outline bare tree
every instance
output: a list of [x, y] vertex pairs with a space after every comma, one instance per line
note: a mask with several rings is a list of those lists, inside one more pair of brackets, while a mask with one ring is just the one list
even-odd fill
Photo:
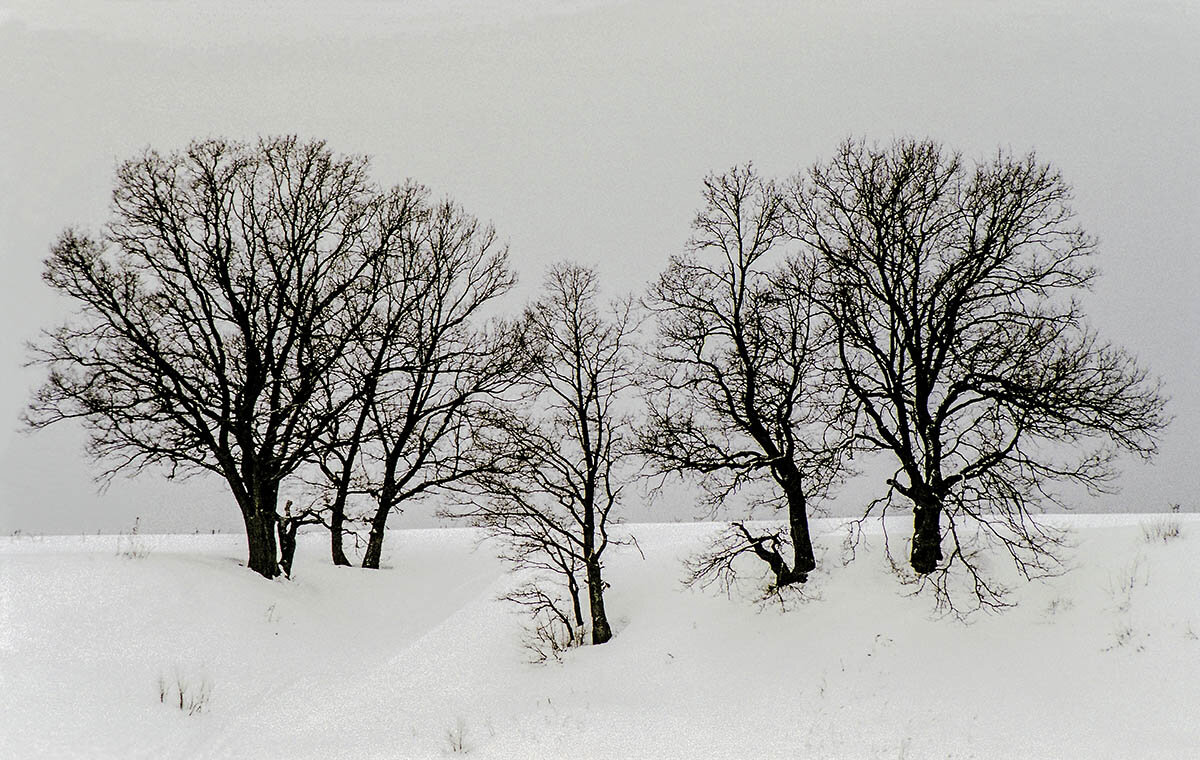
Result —
[[[826, 270], [821, 300], [835, 330], [842, 380], [861, 416], [860, 442], [895, 456], [896, 469], [882, 504], [885, 512], [897, 492], [912, 504], [914, 517], [910, 559], [912, 569], [934, 583], [941, 601], [948, 601], [945, 572], [958, 561], [967, 569], [979, 604], [1000, 605], [1004, 590], [980, 571], [970, 533], [998, 542], [1027, 577], [1053, 571], [1060, 535], [1032, 517], [1047, 499], [1055, 500], [1052, 483], [1068, 480], [1098, 491], [1111, 484], [1113, 457], [1120, 448], [1148, 458], [1155, 451], [1155, 435], [1167, 422], [1159, 389], [1127, 352], [1097, 339], [1073, 294], [1087, 287], [1097, 274], [1087, 262], [1096, 244], [1074, 221], [1069, 189], [1058, 173], [1031, 155], [1018, 158], [1004, 153], [972, 167], [934, 142], [901, 140], [884, 149], [848, 140], [831, 160], [797, 179], [789, 200], [795, 235], [820, 253]], [[948, 533], [950, 553], [942, 551]]]
[[[690, 252], [673, 258], [647, 297], [648, 308], [657, 315], [658, 337], [647, 382], [648, 418], [640, 433], [640, 448], [662, 473], [699, 474], [714, 504], [750, 481], [772, 483], [768, 502], [788, 509], [787, 539], [779, 532], [752, 535], [744, 523], [735, 523], [721, 550], [705, 559], [699, 577], [731, 571], [734, 558], [750, 552], [770, 565], [776, 588], [804, 582], [816, 565], [807, 519], [814, 500], [824, 496], [840, 477], [849, 440], [842, 432], [837, 397], [827, 386], [824, 363], [830, 361], [828, 328], [811, 294], [818, 281], [814, 261], [782, 252], [784, 202], [775, 185], [758, 177], [749, 166], [706, 177], [703, 208], [696, 218]], [[791, 561], [782, 553], [790, 540]]]
[[373, 434], [371, 415], [384, 373], [398, 350], [409, 321], [421, 318], [414, 311], [411, 293], [418, 285], [414, 276], [421, 255], [419, 242], [429, 213], [428, 190], [420, 185], [409, 183], [388, 195], [389, 215], [407, 222], [386, 255], [375, 260], [372, 272], [375, 289], [373, 306], [347, 347], [344, 361], [320, 378], [321, 390], [329, 406], [345, 410], [327, 428], [312, 459], [317, 473], [309, 473], [308, 484], [315, 490], [320, 506], [308, 509], [330, 530], [332, 562], [341, 566], [351, 565], [344, 547], [348, 513], [352, 522], [359, 518], [350, 508], [351, 501], [367, 495], [366, 477], [362, 470], [364, 449]]
[[[486, 307], [514, 285], [505, 249], [497, 244], [495, 232], [451, 202], [429, 203], [424, 189], [417, 189], [412, 198], [416, 220], [402, 244], [385, 263], [376, 307], [351, 354], [351, 370], [342, 378], [329, 378], [330, 393], [336, 396], [340, 387], [350, 387], [348, 412], [331, 433], [318, 461], [327, 490], [334, 563], [349, 564], [341, 543], [347, 515], [369, 526], [362, 566], [379, 568], [388, 518], [412, 499], [456, 489], [471, 475], [496, 467], [494, 455], [475, 440], [494, 415], [489, 410], [527, 371], [529, 360], [520, 329], [502, 322], [482, 323]], [[366, 506], [365, 515], [347, 513], [354, 497]]]
[[210, 470], [226, 480], [242, 513], [247, 533], [250, 568], [269, 578], [279, 574], [275, 533], [280, 485], [310, 458], [328, 427], [346, 411], [319, 391], [321, 378], [336, 369], [374, 304], [376, 263], [387, 255], [409, 222], [368, 179], [366, 158], [334, 156], [323, 142], [282, 138], [263, 139], [254, 146], [213, 139], [191, 144], [185, 151], [167, 156], [151, 151], [118, 167], [113, 198], [113, 219], [96, 238], [70, 229], [61, 236], [45, 266], [44, 281], [80, 306], [76, 315], [32, 346], [33, 361], [49, 368], [49, 379], [38, 391], [25, 417], [34, 428], [78, 418], [90, 429], [90, 454], [110, 463], [103, 476], [164, 464], [171, 475]]
[[548, 571], [564, 579], [570, 598], [570, 611], [562, 609], [556, 597], [536, 584], [521, 588], [509, 598], [560, 619], [571, 631], [584, 626], [580, 591], [586, 589], [593, 645], [605, 643], [613, 636], [604, 606], [603, 553], [613, 541], [608, 532], [628, 476], [631, 424], [621, 407], [623, 397], [636, 381], [630, 342], [635, 328], [630, 300], [618, 302], [607, 313], [597, 302], [597, 280], [594, 270], [562, 263], [549, 270], [541, 297], [525, 311], [524, 330], [535, 363], [526, 380], [532, 394], [529, 408], [507, 414], [505, 424], [492, 428], [488, 446], [502, 455], [506, 466], [477, 474], [474, 479], [485, 497], [466, 504], [455, 516], [466, 517], [505, 540], [505, 556], [520, 568]]

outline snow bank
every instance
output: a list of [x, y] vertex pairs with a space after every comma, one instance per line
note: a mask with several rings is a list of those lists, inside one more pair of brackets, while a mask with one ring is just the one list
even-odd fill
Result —
[[[681, 563], [720, 528], [711, 524], [632, 525], [642, 551], [619, 546], [608, 560], [609, 608], [617, 635], [609, 645], [576, 649], [561, 664], [533, 665], [523, 645], [522, 619], [496, 597], [514, 582], [473, 530], [394, 531], [381, 572], [330, 567], [323, 536], [304, 538], [294, 581], [267, 582], [241, 568], [239, 536], [107, 536], [3, 539], [0, 549], [0, 757], [409, 758], [469, 753], [473, 757], [1193, 757], [1200, 731], [1190, 712], [1200, 699], [1200, 523], [1196, 516], [1058, 516], [1074, 528], [1073, 569], [1062, 577], [1017, 588], [1015, 610], [961, 622], [932, 615], [928, 598], [910, 596], [890, 575], [878, 530], [869, 533], [856, 561], [843, 568], [842, 529], [837, 521], [817, 521], [822, 566], [809, 583], [808, 599], [786, 611], [755, 603], [753, 582], [729, 596], [680, 587]], [[1181, 522], [1181, 538], [1147, 541], [1142, 526], [1169, 519]], [[175, 704], [180, 684], [189, 695], [204, 694], [202, 709], [191, 716]]]

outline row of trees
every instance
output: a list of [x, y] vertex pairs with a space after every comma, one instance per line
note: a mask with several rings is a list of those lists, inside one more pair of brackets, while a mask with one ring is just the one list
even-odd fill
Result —
[[455, 483], [486, 464], [467, 455], [469, 431], [458, 424], [525, 373], [507, 344], [515, 338], [508, 325], [480, 329], [470, 320], [514, 281], [494, 234], [451, 202], [432, 203], [426, 190], [413, 184], [381, 190], [369, 182], [365, 158], [336, 158], [323, 143], [280, 138], [250, 146], [217, 140], [195, 143], [182, 153], [167, 156], [151, 151], [120, 166], [113, 195], [113, 219], [98, 237], [68, 229], [54, 246], [43, 275], [47, 283], [82, 306], [71, 320], [42, 336], [33, 358], [50, 369], [26, 416], [35, 428], [77, 417], [89, 427], [91, 455], [110, 464], [104, 475], [165, 464], [171, 477], [209, 470], [227, 481], [245, 521], [251, 569], [269, 578], [280, 574], [276, 539], [314, 515], [312, 507], [282, 516], [277, 507], [283, 482], [320, 473], [321, 509], [331, 529], [334, 562], [348, 563], [342, 545], [348, 499], [368, 499], [373, 508], [364, 566], [377, 568], [387, 516], [406, 498]]
[[[934, 143], [906, 140], [884, 147], [848, 140], [831, 160], [781, 185], [742, 167], [708, 177], [689, 250], [673, 258], [642, 300], [603, 304], [594, 271], [567, 263], [550, 269], [541, 294], [517, 319], [486, 318], [515, 280], [494, 230], [416, 184], [381, 189], [368, 179], [366, 159], [336, 156], [322, 143], [277, 137], [249, 145], [210, 139], [167, 157], [150, 151], [118, 169], [111, 222], [97, 237], [68, 229], [54, 245], [44, 279], [81, 306], [76, 315], [34, 345], [34, 359], [50, 370], [26, 417], [34, 427], [81, 418], [107, 475], [164, 464], [172, 475], [208, 470], [227, 480], [246, 523], [250, 568], [269, 578], [289, 569], [297, 527], [318, 521], [329, 529], [333, 562], [350, 564], [343, 542], [357, 524], [366, 527], [365, 567], [378, 567], [388, 519], [412, 499], [439, 492], [455, 514], [503, 536], [514, 564], [561, 577], [565, 596], [534, 583], [511, 596], [601, 644], [611, 636], [603, 604], [602, 558], [623, 490], [641, 468], [698, 479], [714, 504], [752, 482], [787, 514], [786, 527], [766, 533], [741, 521], [696, 567], [696, 579], [729, 575], [744, 554], [766, 562], [776, 589], [803, 583], [816, 565], [808, 523], [813, 505], [833, 493], [856, 451], [881, 451], [896, 463], [883, 495], [867, 512], [906, 502], [914, 515], [909, 565], [944, 597], [951, 568], [964, 567], [981, 602], [1000, 603], [1000, 593], [974, 561], [972, 531], [1001, 542], [1026, 575], [1048, 569], [1058, 537], [1032, 518], [1058, 480], [1105, 488], [1118, 449], [1149, 457], [1165, 420], [1161, 393], [1126, 352], [1100, 341], [1087, 326], [1074, 295], [1096, 276], [1086, 262], [1095, 244], [1074, 222], [1066, 183], [1036, 158], [1004, 155], [971, 166]], [[304, 495], [300, 508], [277, 511], [281, 487]], [[643, 339], [639, 313], [653, 316], [654, 337]]]
[[780, 186], [746, 167], [709, 177], [690, 252], [672, 259], [647, 300], [660, 322], [642, 448], [664, 471], [712, 473], [705, 481], [717, 500], [749, 478], [770, 475], [777, 500], [788, 510], [787, 533], [756, 534], [737, 522], [723, 543], [695, 565], [695, 579], [728, 575], [737, 556], [752, 552], [770, 565], [777, 586], [803, 582], [815, 563], [807, 523], [810, 506], [840, 482], [855, 451], [879, 452], [895, 466], [884, 493], [865, 512], [907, 506], [913, 513], [909, 566], [948, 604], [950, 570], [961, 566], [979, 603], [999, 606], [1004, 593], [975, 560], [981, 544], [998, 543], [1027, 577], [1056, 571], [1062, 535], [1034, 518], [1064, 480], [1102, 492], [1114, 477], [1113, 461], [1120, 449], [1150, 458], [1156, 435], [1167, 423], [1161, 391], [1126, 351], [1100, 340], [1087, 324], [1076, 296], [1097, 276], [1088, 262], [1096, 243], [1074, 222], [1069, 188], [1057, 172], [1033, 156], [998, 155], [972, 166], [932, 141], [901, 140], [884, 149], [858, 141], [844, 142], [832, 159]]

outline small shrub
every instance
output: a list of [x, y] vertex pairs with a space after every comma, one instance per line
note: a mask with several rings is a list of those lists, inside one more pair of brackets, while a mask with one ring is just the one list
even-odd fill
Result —
[[145, 541], [139, 534], [139, 526], [140, 518], [135, 518], [135, 522], [129, 533], [120, 533], [117, 537], [117, 555], [127, 559], [143, 559], [150, 555], [150, 550]]
[[[1137, 642], [1137, 634], [1131, 622], [1127, 620], [1123, 620], [1113, 629], [1113, 644], [1106, 648], [1105, 651], [1112, 651], [1119, 648], [1127, 647]], [[1143, 644], [1137, 643], [1134, 651], [1143, 652], [1144, 648]]]
[[212, 692], [211, 684], [203, 677], [197, 684], [177, 672], [173, 684], [160, 674], [157, 683], [159, 701], [163, 704], [170, 704], [188, 715], [196, 715], [206, 711]]
[[1181, 525], [1178, 519], [1172, 518], [1161, 518], [1141, 525], [1143, 538], [1148, 543], [1166, 543], [1181, 537]]
[[1141, 557], [1137, 556], [1129, 565], [1109, 577], [1109, 594], [1114, 604], [1115, 611], [1120, 614], [1127, 614], [1130, 610], [1135, 590], [1140, 586], [1148, 586], [1148, 578], [1143, 571]]
[[523, 645], [532, 655], [530, 662], [538, 664], [550, 661], [561, 662], [563, 654], [570, 648], [584, 644], [591, 632], [586, 625], [580, 624], [572, 613], [573, 603], [561, 590], [544, 578], [535, 578], [502, 595], [499, 599], [513, 604], [528, 615]]
[[583, 645], [586, 641], [588, 631], [582, 627], [570, 627], [557, 618], [538, 616], [527, 630], [527, 634], [523, 642], [524, 647], [531, 653], [531, 662], [538, 664], [549, 662], [562, 662], [563, 656], [569, 649]]
[[1050, 601], [1045, 608], [1044, 613], [1047, 618], [1054, 617], [1073, 608], [1074, 604], [1073, 600], [1061, 596], [1057, 596]]
[[467, 741], [469, 731], [461, 717], [456, 720], [455, 725], [446, 731], [446, 738], [449, 750], [453, 754], [465, 754], [470, 751]]

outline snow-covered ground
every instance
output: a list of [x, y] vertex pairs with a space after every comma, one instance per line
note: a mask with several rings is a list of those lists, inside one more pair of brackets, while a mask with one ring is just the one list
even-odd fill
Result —
[[[855, 562], [843, 568], [839, 521], [817, 521], [823, 565], [810, 582], [810, 599], [787, 610], [755, 604], [750, 586], [731, 595], [681, 588], [682, 561], [719, 529], [713, 524], [628, 525], [642, 548], [617, 547], [608, 560], [609, 610], [617, 634], [610, 644], [573, 650], [561, 663], [530, 664], [520, 617], [496, 597], [514, 582], [475, 531], [456, 529], [396, 531], [389, 536], [387, 569], [375, 572], [329, 566], [322, 535], [303, 539], [294, 581], [267, 582], [240, 567], [240, 536], [20, 537], [0, 539], [0, 758], [296, 758], [525, 757], [842, 757], [885, 758], [1195, 757], [1200, 738], [1200, 515], [1059, 516], [1074, 528], [1073, 569], [1060, 578], [1018, 587], [1011, 611], [961, 621], [932, 615], [930, 599], [909, 596], [890, 574], [876, 533]], [[1147, 541], [1142, 527], [1167, 518], [1181, 522], [1180, 539]], [[178, 685], [205, 704], [196, 715], [178, 709]]]

